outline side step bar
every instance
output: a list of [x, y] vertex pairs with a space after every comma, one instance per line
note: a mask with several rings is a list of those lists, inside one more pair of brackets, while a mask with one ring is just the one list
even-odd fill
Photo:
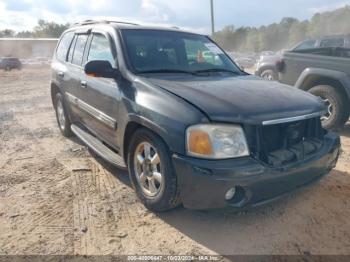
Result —
[[116, 153], [106, 146], [99, 140], [95, 137], [90, 134], [79, 127], [73, 124], [72, 123], [71, 128], [72, 132], [80, 139], [90, 148], [102, 158], [107, 161], [116, 166], [120, 168], [127, 169], [124, 159], [121, 157]]

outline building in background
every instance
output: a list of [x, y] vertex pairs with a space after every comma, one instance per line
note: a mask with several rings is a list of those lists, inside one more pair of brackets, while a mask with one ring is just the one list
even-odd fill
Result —
[[58, 39], [48, 38], [0, 38], [0, 57], [17, 57], [22, 59], [40, 57], [44, 57], [51, 58], [56, 47]]

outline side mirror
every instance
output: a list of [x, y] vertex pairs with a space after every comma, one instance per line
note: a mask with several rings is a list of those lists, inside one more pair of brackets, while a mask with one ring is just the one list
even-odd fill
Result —
[[87, 62], [85, 65], [84, 70], [87, 75], [95, 77], [112, 78], [116, 77], [117, 73], [117, 69], [114, 69], [109, 61], [105, 60], [94, 60]]

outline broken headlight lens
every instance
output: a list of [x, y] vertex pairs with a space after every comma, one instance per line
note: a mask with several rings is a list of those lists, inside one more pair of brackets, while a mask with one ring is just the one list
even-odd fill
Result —
[[200, 124], [188, 128], [186, 132], [186, 138], [187, 154], [194, 157], [210, 159], [227, 159], [247, 156], [250, 154], [245, 135], [241, 126], [237, 125], [213, 124]]

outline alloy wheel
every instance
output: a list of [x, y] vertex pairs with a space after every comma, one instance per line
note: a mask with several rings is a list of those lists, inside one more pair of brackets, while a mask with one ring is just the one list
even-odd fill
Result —
[[154, 146], [147, 142], [141, 142], [137, 147], [134, 154], [134, 168], [136, 175], [137, 180], [145, 196], [152, 198], [156, 197], [161, 191], [164, 186], [164, 177], [161, 170], [161, 160], [157, 151]]
[[324, 102], [327, 108], [327, 111], [326, 112], [321, 118], [322, 121], [326, 121], [330, 119], [332, 117], [333, 113], [333, 106], [331, 102], [328, 98], [325, 98], [321, 97], [321, 98]]

